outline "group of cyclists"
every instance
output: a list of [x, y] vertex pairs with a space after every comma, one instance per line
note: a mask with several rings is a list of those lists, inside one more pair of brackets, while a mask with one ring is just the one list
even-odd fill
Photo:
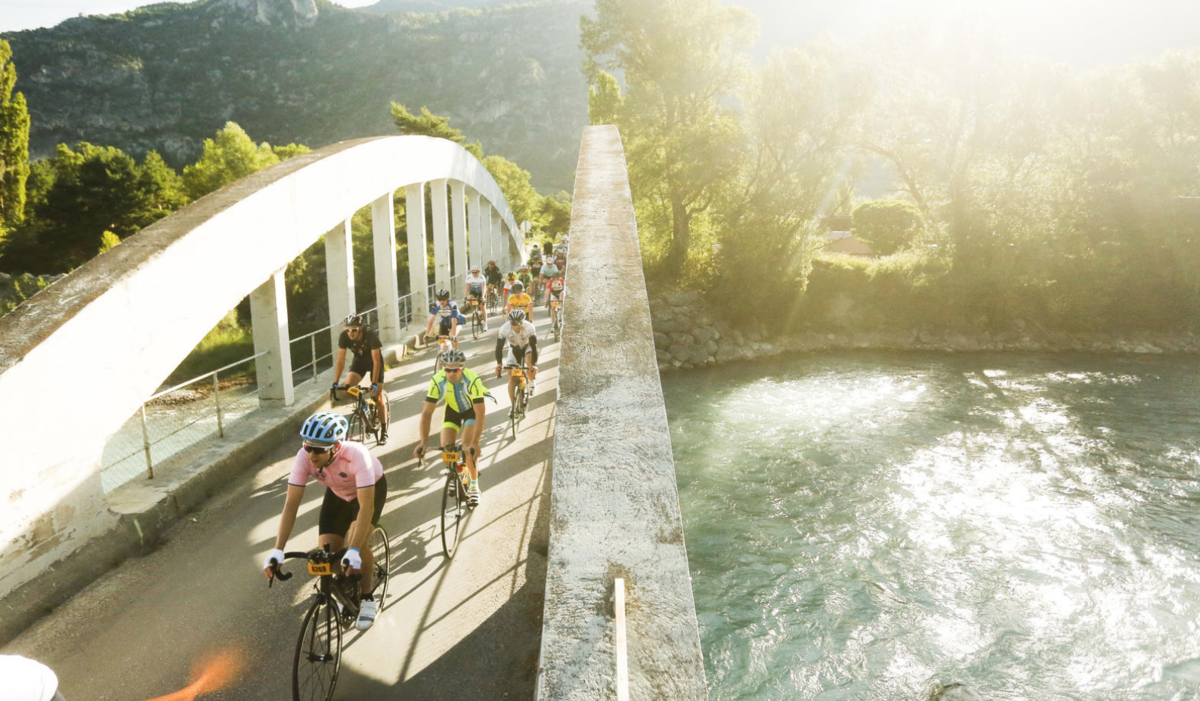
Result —
[[[359, 575], [361, 605], [356, 627], [363, 632], [371, 627], [379, 611], [372, 597], [372, 555], [366, 541], [378, 522], [387, 498], [386, 478], [380, 461], [361, 443], [347, 440], [350, 422], [340, 413], [325, 410], [308, 417], [301, 429], [302, 446], [295, 457], [275, 545], [262, 566], [267, 577], [273, 578], [284, 554], [307, 484], [313, 479], [327, 487], [319, 514], [319, 545], [333, 553], [347, 547], [341, 566], [347, 576]], [[485, 426], [485, 400], [492, 397], [479, 375], [466, 366], [466, 355], [458, 347], [458, 326], [466, 321], [449, 290], [440, 289], [431, 304], [425, 334], [427, 341], [438, 336], [448, 336], [452, 347], [440, 353], [441, 367], [430, 380], [419, 422], [419, 438], [412, 455], [420, 461], [424, 456], [436, 406], [444, 401], [445, 409], [439, 435], [441, 446], [463, 445], [468, 476], [467, 500], [471, 507], [479, 506], [481, 495], [478, 480], [479, 443]], [[563, 302], [568, 238], [565, 234], [557, 246], [549, 243], [531, 250], [528, 263], [505, 276], [491, 260], [483, 270], [474, 265], [465, 280], [464, 299], [483, 305], [489, 295], [503, 292], [505, 321], [497, 333], [494, 351], [496, 378], [505, 367], [525, 367], [530, 380], [526, 390], [532, 394], [537, 373], [538, 347], [533, 317], [534, 300], [526, 290], [546, 289], [546, 307], [554, 299]], [[388, 402], [385, 390], [381, 340], [361, 315], [350, 314], [339, 337], [332, 392], [355, 386], [365, 377], [371, 377], [370, 394], [379, 406], [382, 428], [379, 444], [387, 442]], [[346, 351], [352, 354], [346, 386], [337, 384], [346, 365]], [[508, 388], [510, 402], [514, 399], [516, 378], [510, 375]]]

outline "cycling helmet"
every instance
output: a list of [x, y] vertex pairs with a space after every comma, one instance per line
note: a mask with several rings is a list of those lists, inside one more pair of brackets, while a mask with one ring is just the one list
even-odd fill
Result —
[[440, 289], [436, 291], [436, 299], [440, 301], [443, 300], [449, 300], [450, 296], [449, 290], [444, 289]]
[[496, 264], [495, 260], [489, 260], [487, 264], [489, 267], [493, 267], [497, 265]]
[[454, 365], [465, 364], [466, 358], [465, 353], [459, 350], [452, 349], [444, 352], [440, 356], [443, 366], [448, 365]]
[[363, 315], [355, 314], [352, 313], [343, 319], [343, 323], [346, 327], [361, 326], [365, 325], [365, 319]]
[[346, 437], [349, 427], [346, 418], [340, 414], [332, 412], [319, 412], [309, 417], [304, 423], [300, 432], [302, 439], [307, 443], [330, 445]]
[[477, 265], [473, 265], [470, 270], [473, 272], [479, 272], [481, 267]]
[[524, 322], [526, 318], [526, 315], [524, 311], [520, 309], [514, 309], [507, 314], [508, 320], [514, 324], [520, 324]]
[[524, 288], [523, 283], [519, 281], [513, 283], [511, 288], [513, 293], [515, 294], [523, 292]]

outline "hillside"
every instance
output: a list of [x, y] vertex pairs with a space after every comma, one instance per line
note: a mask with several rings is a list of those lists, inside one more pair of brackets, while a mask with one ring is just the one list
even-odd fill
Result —
[[506, 156], [532, 172], [535, 185], [545, 191], [571, 188], [580, 132], [587, 123], [587, 88], [580, 70], [578, 19], [591, 3], [566, 0], [525, 5], [453, 10], [435, 14], [381, 14], [343, 8], [323, 0], [204, 0], [189, 4], [163, 3], [119, 15], [73, 18], [54, 27], [7, 34], [32, 118], [31, 153], [35, 158], [49, 154], [57, 143], [85, 140], [139, 154], [155, 148], [176, 168], [198, 156], [203, 141], [232, 119], [256, 139], [277, 144], [300, 142], [316, 148], [346, 138], [395, 133], [388, 107], [390, 100], [448, 115], [469, 138], [483, 141], [486, 151]]

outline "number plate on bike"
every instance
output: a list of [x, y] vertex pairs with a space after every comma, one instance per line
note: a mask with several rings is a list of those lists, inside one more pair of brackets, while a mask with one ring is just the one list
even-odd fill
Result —
[[310, 575], [319, 576], [332, 574], [332, 568], [330, 563], [318, 563], [308, 562], [308, 571]]
[[520, 369], [511, 369], [510, 372], [510, 376], [515, 377], [524, 377], [524, 371]]
[[361, 391], [359, 387], [350, 387], [345, 390], [349, 395], [354, 396], [358, 396]]
[[443, 452], [442, 456], [443, 458], [443, 462], [447, 464], [451, 464], [456, 463], [459, 459], [459, 453], [455, 452]]

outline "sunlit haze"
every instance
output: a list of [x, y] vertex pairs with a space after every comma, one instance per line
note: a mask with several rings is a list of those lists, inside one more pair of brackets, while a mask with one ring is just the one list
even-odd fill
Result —
[[[0, 0], [0, 32], [10, 32], [36, 28], [53, 26], [67, 19], [83, 14], [94, 14], [99, 15], [121, 13], [150, 4], [159, 4], [135, 0], [38, 0], [34, 2], [27, 0]], [[359, 7], [374, 4], [379, 0], [343, 0], [336, 3], [346, 7]]]

